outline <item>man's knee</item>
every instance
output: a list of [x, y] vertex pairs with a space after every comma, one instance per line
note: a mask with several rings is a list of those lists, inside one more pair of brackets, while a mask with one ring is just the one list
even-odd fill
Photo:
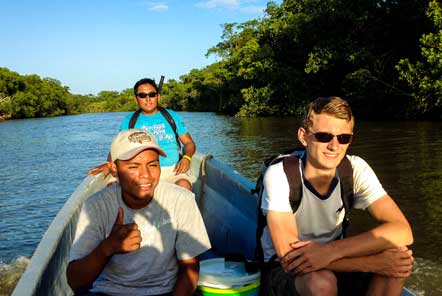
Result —
[[401, 295], [402, 290], [406, 280], [406, 278], [401, 278], [387, 277], [379, 275], [374, 275], [371, 281], [367, 291], [367, 295]]
[[324, 270], [312, 272], [305, 275], [296, 277], [295, 282], [296, 288], [300, 295], [337, 295], [337, 281], [336, 277], [332, 271]]
[[176, 181], [175, 184], [179, 186], [183, 187], [189, 190], [192, 190], [192, 186], [190, 182], [188, 180], [184, 179], [180, 179]]

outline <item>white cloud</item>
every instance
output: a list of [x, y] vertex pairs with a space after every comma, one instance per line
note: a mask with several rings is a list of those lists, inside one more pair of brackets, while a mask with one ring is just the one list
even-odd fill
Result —
[[198, 2], [195, 6], [199, 8], [208, 9], [228, 9], [237, 10], [243, 13], [252, 14], [258, 14], [263, 12], [266, 7], [262, 6], [256, 6], [252, 4], [258, 2], [256, 0], [208, 0], [204, 1]]
[[152, 2], [148, 2], [147, 5], [149, 11], [162, 12], [169, 10], [167, 9], [169, 8], [167, 3], [165, 2], [158, 2], [150, 1]]
[[225, 8], [236, 9], [240, 7], [240, 1], [238, 0], [209, 0], [207, 1], [203, 1], [196, 4], [197, 7], [209, 9], [221, 8]]

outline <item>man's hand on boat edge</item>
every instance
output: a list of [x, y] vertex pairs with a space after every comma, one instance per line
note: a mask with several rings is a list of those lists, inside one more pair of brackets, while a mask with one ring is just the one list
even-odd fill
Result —
[[111, 172], [111, 163], [109, 162], [104, 162], [96, 167], [91, 169], [88, 171], [88, 175], [92, 176], [101, 173], [104, 180]]

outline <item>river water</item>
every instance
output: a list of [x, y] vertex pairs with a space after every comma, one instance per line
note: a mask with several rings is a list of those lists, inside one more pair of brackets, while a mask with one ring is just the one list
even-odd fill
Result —
[[[0, 122], [0, 149], [2, 157], [0, 174], [0, 295], [8, 295], [12, 288], [9, 282], [20, 275], [20, 269], [28, 261], [48, 226], [75, 188], [85, 176], [88, 169], [102, 162], [106, 159], [111, 140], [118, 130], [120, 122], [127, 113], [99, 113], [38, 119], [18, 120]], [[426, 122], [357, 122], [355, 129], [355, 140], [348, 153], [361, 156], [372, 166], [388, 193], [394, 198], [409, 220], [413, 229], [415, 242], [412, 247], [416, 261], [413, 274], [406, 285], [418, 295], [442, 295], [442, 260], [441, 256], [442, 234], [442, 123]], [[299, 121], [295, 118], [269, 118], [243, 119], [217, 115], [213, 113], [198, 113], [180, 112], [196, 144], [199, 152], [211, 154], [247, 177], [253, 180], [257, 177], [261, 160], [271, 155], [297, 145], [296, 133]], [[368, 224], [365, 216], [353, 215], [351, 225]]]

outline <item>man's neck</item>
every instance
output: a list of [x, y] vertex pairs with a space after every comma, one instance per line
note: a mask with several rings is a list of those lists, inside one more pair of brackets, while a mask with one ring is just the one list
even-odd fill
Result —
[[336, 168], [328, 170], [316, 168], [308, 162], [306, 162], [304, 170], [304, 176], [310, 183], [318, 193], [325, 196], [328, 192], [334, 178], [336, 174]]
[[132, 196], [130, 194], [126, 194], [126, 193], [122, 191], [122, 198], [125, 204], [130, 208], [134, 210], [138, 210], [143, 208], [149, 205], [153, 198], [153, 196], [148, 199], [142, 199], [144, 200], [136, 199]]
[[150, 112], [146, 112], [142, 110], [141, 111], [142, 114], [146, 116], [151, 116], [156, 114], [156, 112], [157, 114], [159, 110], [157, 109], [153, 110], [155, 111]]

